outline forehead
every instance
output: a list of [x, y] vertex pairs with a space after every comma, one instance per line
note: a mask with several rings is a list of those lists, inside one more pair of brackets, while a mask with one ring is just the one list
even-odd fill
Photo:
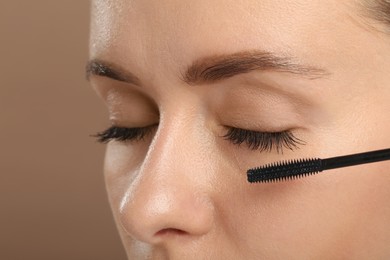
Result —
[[215, 54], [220, 54], [240, 51], [246, 49], [261, 49], [273, 52], [284, 52], [298, 57], [317, 51], [321, 44], [319, 35], [334, 33], [339, 24], [346, 16], [346, 11], [352, 8], [346, 4], [351, 1], [321, 0], [208, 0], [165, 0], [94, 0], [92, 7], [91, 40], [90, 57], [108, 57], [127, 64], [136, 61], [140, 67], [157, 67], [174, 65], [182, 66], [199, 57]]

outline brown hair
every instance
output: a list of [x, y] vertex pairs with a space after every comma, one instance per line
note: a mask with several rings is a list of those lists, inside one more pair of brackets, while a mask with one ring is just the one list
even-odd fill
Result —
[[366, 14], [368, 9], [368, 16], [383, 25], [384, 23], [386, 26], [385, 31], [390, 34], [390, 0], [363, 0], [363, 5], [365, 9]]

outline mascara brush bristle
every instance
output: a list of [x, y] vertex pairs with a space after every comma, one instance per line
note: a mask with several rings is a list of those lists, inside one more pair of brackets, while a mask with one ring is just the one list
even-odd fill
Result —
[[321, 159], [314, 158], [312, 159], [302, 159], [298, 160], [286, 161], [270, 164], [263, 166], [251, 169], [247, 171], [247, 177], [249, 182], [274, 182], [284, 180], [290, 180], [317, 173], [322, 171], [322, 164]]

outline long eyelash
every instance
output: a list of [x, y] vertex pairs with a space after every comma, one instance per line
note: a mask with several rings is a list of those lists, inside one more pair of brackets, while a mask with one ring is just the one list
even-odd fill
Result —
[[136, 128], [130, 128], [113, 126], [105, 130], [94, 135], [94, 137], [96, 137], [98, 142], [102, 143], [106, 143], [112, 140], [121, 141], [140, 140], [145, 138], [145, 136], [152, 132], [156, 125], [152, 125], [152, 126]]
[[291, 150], [298, 149], [298, 145], [303, 145], [306, 143], [301, 140], [293, 135], [291, 131], [275, 132], [259, 132], [230, 127], [227, 134], [223, 136], [225, 139], [230, 140], [233, 144], [240, 145], [245, 142], [250, 149], [255, 150], [271, 152], [274, 149], [276, 149], [277, 153], [283, 153], [283, 147], [287, 148]]

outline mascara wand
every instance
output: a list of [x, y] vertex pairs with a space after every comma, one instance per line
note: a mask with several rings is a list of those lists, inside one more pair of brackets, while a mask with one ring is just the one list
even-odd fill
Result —
[[326, 170], [357, 165], [382, 161], [386, 160], [390, 160], [390, 149], [382, 149], [384, 150], [379, 150], [362, 153], [348, 155], [322, 159], [317, 158], [309, 159], [302, 159], [290, 161], [284, 161], [250, 169], [247, 172], [247, 177], [249, 182], [269, 182], [299, 178], [305, 176], [314, 174]]

